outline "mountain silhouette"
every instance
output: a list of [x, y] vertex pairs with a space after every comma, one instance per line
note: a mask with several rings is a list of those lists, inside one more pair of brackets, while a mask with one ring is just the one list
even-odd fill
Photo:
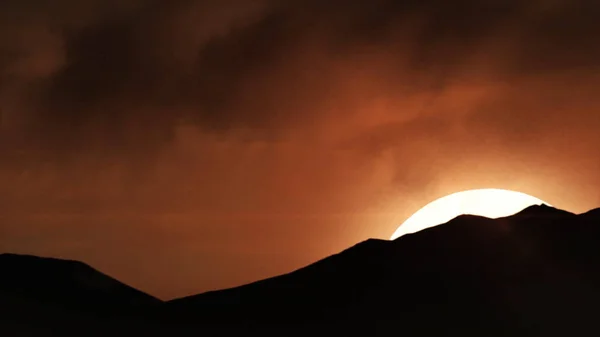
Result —
[[403, 236], [393, 241], [367, 240], [347, 250], [289, 274], [230, 289], [173, 300], [165, 304], [164, 313], [182, 324], [196, 324], [200, 326], [226, 326], [228, 322], [237, 322], [242, 326], [260, 329], [277, 327], [291, 335], [314, 334], [319, 331], [344, 335], [368, 336], [397, 334], [410, 336], [471, 335], [485, 336], [500, 335], [561, 335], [596, 330], [596, 316], [600, 302], [600, 222], [545, 205], [530, 207], [510, 217], [493, 219], [463, 214], [445, 224]]
[[[105, 316], [90, 313], [88, 321], [75, 315], [75, 320], [82, 320], [77, 336], [94, 335], [84, 328], [91, 324], [107, 326], [102, 333], [112, 336], [150, 335], [163, 336], [226, 336], [250, 334], [264, 336], [533, 336], [597, 335], [600, 330], [597, 321], [600, 303], [600, 208], [578, 215], [545, 205], [538, 205], [527, 208], [512, 216], [494, 219], [464, 214], [444, 224], [403, 236], [392, 241], [371, 239], [291, 273], [233, 288], [186, 297], [162, 303], [109, 278], [110, 283], [82, 281], [53, 260], [32, 260], [8, 256], [11, 263], [2, 262], [5, 257], [0, 258], [0, 269], [17, 273], [19, 266], [46, 265], [41, 273], [19, 274], [26, 286], [19, 288], [21, 298], [35, 298], [59, 304], [65, 302], [87, 307], [73, 298], [88, 298], [92, 306], [136, 308], [138, 314], [107, 323]], [[11, 293], [16, 285], [2, 281], [0, 295]], [[39, 275], [69, 275], [46, 283]], [[112, 300], [103, 303], [93, 294], [102, 294]], [[40, 333], [35, 336], [51, 335]]]
[[160, 303], [158, 299], [120, 282], [104, 274], [81, 262], [51, 258], [45, 258], [27, 255], [7, 254], [0, 254], [0, 270], [2, 274], [0, 281], [0, 289], [13, 295], [41, 302], [60, 304], [65, 307], [71, 307], [76, 309], [91, 308], [95, 310], [103, 310], [112, 311], [129, 307], [142, 306]]
[[51, 331], [60, 335], [75, 336], [80, 335], [87, 330], [90, 335], [100, 331], [99, 329], [89, 330], [91, 326], [117, 324], [120, 320], [134, 321], [140, 313], [161, 303], [160, 300], [122, 283], [104, 274], [81, 262], [51, 258], [45, 258], [27, 255], [7, 254], [0, 254], [0, 325], [5, 333], [10, 332], [10, 336], [17, 335], [31, 336], [32, 335], [47, 336]]

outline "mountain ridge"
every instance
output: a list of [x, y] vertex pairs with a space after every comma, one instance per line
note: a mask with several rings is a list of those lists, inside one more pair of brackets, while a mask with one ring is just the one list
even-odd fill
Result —
[[[162, 302], [148, 301], [138, 307], [141, 311], [127, 336], [142, 331], [146, 334], [183, 336], [201, 334], [212, 336], [255, 332], [263, 336], [302, 336], [306, 335], [387, 336], [395, 333], [397, 326], [401, 326], [403, 334], [410, 336], [528, 336], [535, 335], [554, 336], [600, 330], [596, 325], [596, 306], [600, 301], [600, 269], [596, 267], [600, 259], [600, 207], [578, 215], [546, 205], [535, 205], [511, 216], [494, 219], [471, 215], [461, 215], [444, 224], [406, 235], [394, 240], [370, 239], [358, 243], [340, 252], [288, 273], [227, 289], [212, 291]], [[87, 270], [92, 267], [77, 261], [18, 257], [14, 254], [0, 254], [0, 271], [6, 271], [4, 260], [49, 262], [54, 273], [65, 265]], [[115, 303], [126, 303], [131, 293], [126, 291], [122, 299], [105, 307], [113, 310]], [[111, 328], [103, 333], [112, 335], [121, 333], [116, 322]], [[0, 280], [0, 297], [7, 296], [5, 280]], [[42, 321], [48, 310], [40, 307], [37, 319]], [[88, 316], [77, 316], [77, 320], [90, 323]], [[20, 302], [12, 302], [26, 309], [30, 302]], [[67, 311], [62, 317], [59, 326], [70, 315]], [[28, 298], [35, 299], [35, 292], [30, 292]], [[99, 289], [91, 286], [92, 293]]]
[[[519, 312], [529, 308], [526, 314], [535, 323], [552, 317], [557, 323], [548, 331], [564, 331], [569, 324], [560, 322], [580, 322], [586, 313], [566, 312], [547, 300], [552, 298], [566, 306], [588, 307], [600, 299], [600, 276], [591, 266], [600, 259], [600, 251], [595, 247], [600, 235], [597, 226], [589, 227], [585, 217], [548, 206], [535, 206], [509, 217], [494, 219], [470, 215], [459, 216], [445, 224], [407, 235], [394, 240], [368, 240], [292, 273], [234, 288], [191, 296], [166, 302], [166, 306], [183, 323], [187, 313], [190, 321], [198, 320], [215, 322], [226, 317], [251, 324], [271, 325], [289, 321], [297, 322], [354, 321], [360, 318], [352, 313], [356, 309], [367, 321], [394, 320], [393, 315], [380, 309], [385, 302], [410, 303], [411, 309], [401, 309], [398, 314], [410, 317], [406, 328], [415, 334], [425, 322], [421, 318], [434, 307], [448, 328], [426, 330], [430, 334], [446, 333], [454, 329], [469, 331], [468, 327], [456, 305], [468, 303], [478, 310], [464, 309], [464, 316], [479, 317], [480, 324], [473, 328], [481, 334], [486, 325], [502, 327], [508, 331], [536, 332], [535, 328], [519, 319]], [[310, 312], [297, 319], [285, 315], [294, 308], [310, 308]], [[419, 289], [415, 292], [396, 294], [395, 283], [405, 289]], [[507, 322], [497, 322], [493, 315], [506, 318]], [[261, 303], [261, 310], [255, 307], [256, 303]]]
[[579, 215], [574, 213], [554, 207], [547, 204], [541, 203], [543, 204], [538, 204], [529, 206], [518, 212], [514, 214], [509, 216], [523, 216], [528, 215], [526, 216], [539, 215], [556, 216], [561, 215], [568, 216], [572, 216]]

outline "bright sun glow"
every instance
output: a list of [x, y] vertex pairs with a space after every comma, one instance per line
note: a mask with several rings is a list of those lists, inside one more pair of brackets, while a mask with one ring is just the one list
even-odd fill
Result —
[[498, 189], [478, 189], [459, 192], [438, 199], [428, 204], [415, 213], [402, 224], [394, 233], [391, 238], [393, 240], [405, 234], [412, 233], [447, 222], [460, 215], [465, 214], [476, 215], [491, 218], [497, 218], [512, 215], [532, 205], [549, 204], [532, 196], [522, 193], [513, 191]]

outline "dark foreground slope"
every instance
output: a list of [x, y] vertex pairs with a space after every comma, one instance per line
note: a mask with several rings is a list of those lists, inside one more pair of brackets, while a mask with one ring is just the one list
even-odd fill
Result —
[[401, 237], [394, 241], [369, 240], [293, 273], [232, 289], [208, 293], [167, 302], [163, 315], [180, 324], [196, 325], [201, 332], [226, 334], [236, 333], [226, 328], [235, 325], [275, 335], [344, 335], [367, 336], [381, 335], [428, 336], [557, 335], [588, 334], [592, 331], [600, 332], [600, 217], [595, 210], [580, 216], [545, 206], [533, 206], [513, 216], [495, 220], [472, 216], [461, 216], [444, 225]]
[[[241, 335], [274, 336], [578, 336], [598, 335], [600, 331], [600, 209], [577, 215], [545, 206], [533, 206], [513, 216], [494, 220], [475, 216], [461, 216], [446, 224], [401, 237], [394, 241], [369, 240], [292, 273], [231, 289], [206, 293], [158, 304], [154, 300], [123, 285], [119, 291], [108, 291], [96, 282], [83, 282], [83, 292], [74, 293], [82, 284], [78, 276], [74, 284], [72, 275], [54, 263], [47, 264], [49, 273], [20, 275], [23, 282], [30, 285], [15, 292], [15, 283], [0, 282], [0, 307], [12, 298], [0, 318], [0, 328], [14, 316], [12, 308], [21, 307], [21, 321], [27, 328], [28, 336], [236, 336]], [[11, 275], [16, 274], [19, 266], [32, 266], [17, 259], [9, 270]], [[70, 275], [49, 283], [42, 280], [42, 275]], [[105, 310], [97, 311], [96, 307], [117, 309], [123, 307], [131, 309], [107, 315]], [[65, 327], [76, 323], [78, 328], [63, 333]], [[7, 269], [0, 259], [3, 278]], [[37, 313], [33, 316], [23, 315], [29, 310]], [[83, 298], [86, 305], [74, 300]], [[107, 302], [97, 298], [113, 298]], [[44, 321], [44, 313], [52, 318]], [[69, 308], [62, 311], [50, 308]]]

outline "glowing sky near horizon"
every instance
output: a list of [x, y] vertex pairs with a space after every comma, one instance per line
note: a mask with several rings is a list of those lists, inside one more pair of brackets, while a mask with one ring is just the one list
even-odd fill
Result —
[[498, 218], [512, 215], [530, 206], [544, 204], [551, 206], [547, 203], [535, 197], [520, 192], [498, 189], [477, 189], [458, 192], [443, 197], [429, 203], [422, 208], [403, 222], [393, 234], [390, 239], [393, 240], [403, 235], [417, 232], [421, 230], [435, 226], [444, 224], [462, 214], [482, 216], [489, 218]]

